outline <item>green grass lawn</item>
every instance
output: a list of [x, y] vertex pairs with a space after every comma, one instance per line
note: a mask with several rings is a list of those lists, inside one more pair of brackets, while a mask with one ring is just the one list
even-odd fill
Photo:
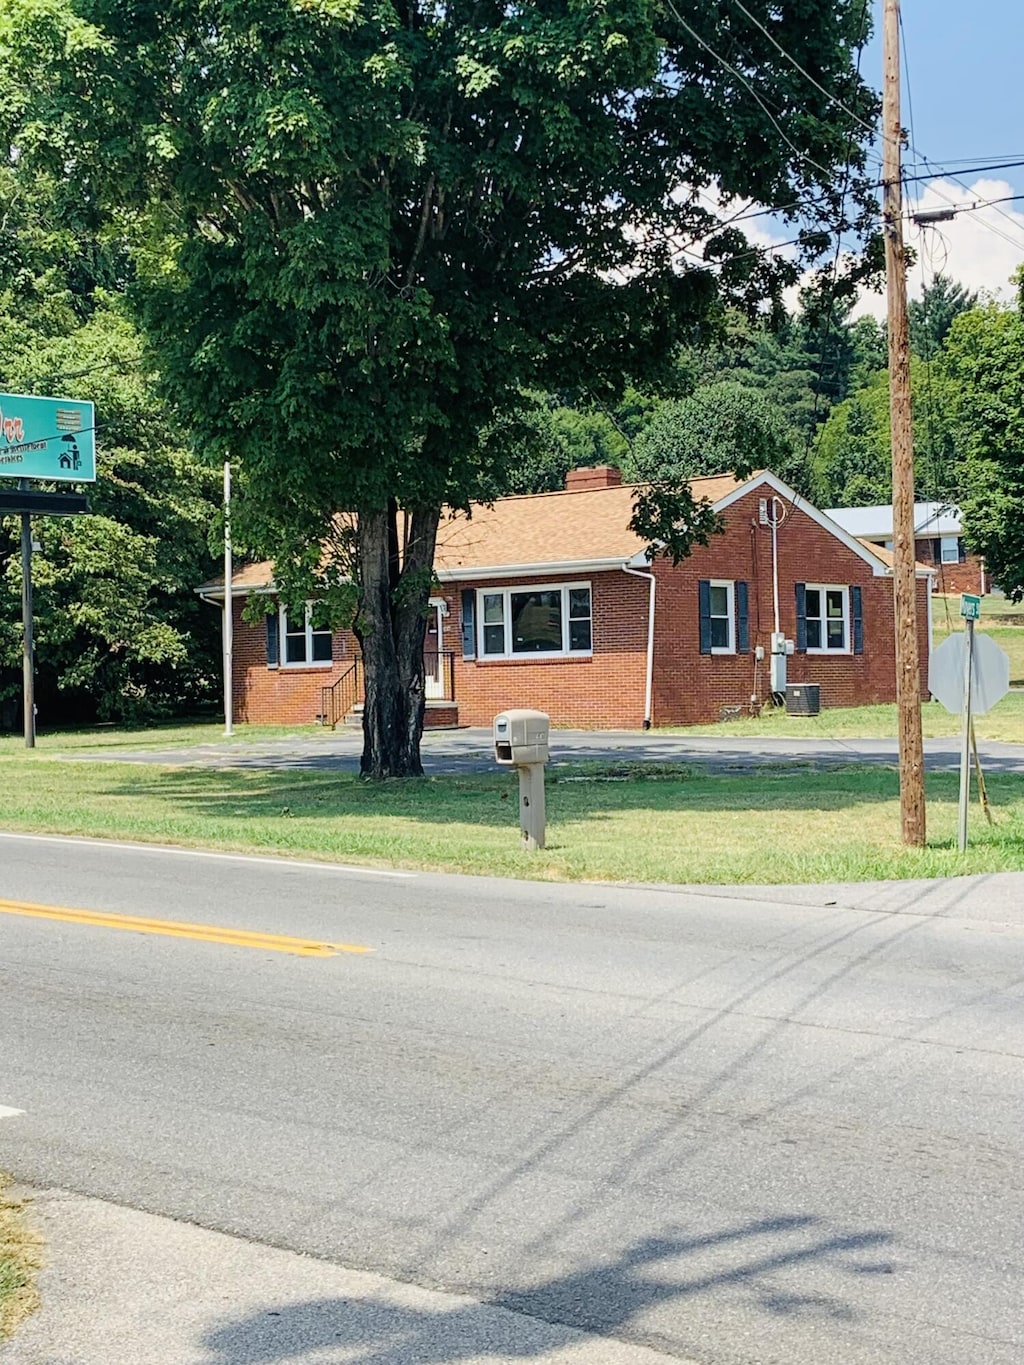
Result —
[[9, 1337], [21, 1320], [36, 1307], [37, 1299], [34, 1283], [34, 1274], [41, 1264], [38, 1239], [25, 1227], [22, 1204], [5, 1196], [5, 1191], [9, 1184], [9, 1179], [0, 1172], [0, 1343]]
[[[897, 732], [897, 711], [894, 703], [858, 707], [825, 709], [815, 717], [791, 717], [782, 710], [766, 709], [757, 720], [747, 717], [728, 722], [701, 726], [673, 728], [664, 732], [682, 735], [711, 736], [846, 739], [896, 738]], [[986, 715], [976, 717], [976, 730], [979, 738], [1024, 743], [1024, 692], [1010, 694]], [[960, 718], [949, 713], [937, 702], [929, 702], [922, 707], [923, 731], [925, 738], [951, 737], [960, 735]]]
[[719, 778], [677, 765], [616, 764], [561, 766], [548, 783], [548, 849], [530, 856], [519, 847], [516, 785], [507, 773], [374, 784], [345, 773], [188, 769], [109, 763], [48, 761], [42, 754], [0, 758], [4, 828], [178, 844], [356, 863], [484, 874], [562, 879], [680, 882], [792, 882], [943, 875], [1024, 867], [1024, 777], [992, 777], [990, 790], [1000, 823], [991, 830], [974, 814], [971, 849], [965, 857], [954, 852], [957, 776], [940, 774], [929, 777], [930, 843], [924, 851], [907, 851], [899, 842], [897, 777], [891, 769], [775, 769]]
[[[168, 749], [213, 744], [232, 744], [243, 745], [257, 741], [294, 737], [329, 737], [333, 732], [319, 725], [297, 726], [236, 726], [231, 737], [225, 737], [223, 720], [191, 722], [172, 722], [136, 728], [101, 725], [55, 730], [40, 730], [37, 736], [37, 746], [41, 752], [117, 749], [135, 751]], [[25, 750], [21, 734], [0, 735], [0, 756]]]

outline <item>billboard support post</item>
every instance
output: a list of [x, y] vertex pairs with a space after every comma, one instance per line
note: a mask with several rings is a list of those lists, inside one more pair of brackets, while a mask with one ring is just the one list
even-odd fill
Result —
[[[32, 553], [31, 514], [24, 509], [21, 514], [22, 607], [23, 627], [23, 685], [24, 707], [24, 739], [26, 748], [35, 748], [34, 650], [33, 625]], [[23, 479], [18, 483], [21, 491], [28, 491], [28, 481]]]

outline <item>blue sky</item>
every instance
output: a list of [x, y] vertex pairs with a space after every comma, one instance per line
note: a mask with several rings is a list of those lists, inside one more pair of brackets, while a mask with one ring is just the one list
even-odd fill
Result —
[[[902, 15], [916, 145], [933, 162], [977, 157], [981, 160], [1024, 159], [1024, 3], [1016, 0], [903, 0]], [[876, 89], [881, 87], [881, 4], [874, 0], [875, 35], [863, 58], [863, 75]], [[1018, 192], [1024, 192], [1023, 167], [999, 173]], [[904, 87], [904, 126], [910, 126], [906, 91]]]
[[[1010, 302], [1016, 293], [1010, 279], [1024, 263], [1024, 199], [992, 206], [989, 201], [1024, 192], [1024, 166], [979, 174], [968, 168], [993, 162], [1024, 160], [1024, 0], [901, 0], [907, 69], [904, 73], [902, 123], [910, 128], [912, 103], [914, 146], [932, 165], [910, 164], [918, 159], [912, 151], [905, 153], [904, 174], [910, 176], [935, 168], [935, 177], [909, 186], [908, 218], [915, 210], [981, 204], [989, 206], [960, 213], [950, 221], [922, 229], [907, 220], [906, 239], [917, 259], [907, 281], [913, 297], [940, 271], [980, 294]], [[872, 0], [876, 32], [862, 59], [862, 75], [876, 90], [882, 87], [881, 0]], [[763, 242], [782, 242], [789, 234], [786, 226], [765, 218], [759, 226]], [[863, 293], [858, 308], [877, 317], [885, 316], [885, 295]]]

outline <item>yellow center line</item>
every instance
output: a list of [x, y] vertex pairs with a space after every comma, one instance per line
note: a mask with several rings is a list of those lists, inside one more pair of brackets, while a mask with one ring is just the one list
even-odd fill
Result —
[[275, 934], [175, 921], [128, 916], [104, 912], [44, 905], [0, 899], [0, 913], [75, 923], [91, 926], [176, 937], [311, 957], [328, 957], [340, 953], [367, 953], [374, 950], [364, 946], [340, 943], [328, 943]]

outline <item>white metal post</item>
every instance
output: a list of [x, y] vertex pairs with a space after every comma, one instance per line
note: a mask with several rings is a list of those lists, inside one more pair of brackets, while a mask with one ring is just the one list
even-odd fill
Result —
[[965, 621], [966, 637], [962, 721], [960, 780], [958, 818], [958, 848], [961, 853], [967, 850], [967, 840], [970, 774], [971, 697], [973, 664], [974, 630], [975, 621], [969, 618]]
[[233, 605], [232, 588], [233, 570], [230, 519], [231, 485], [230, 462], [225, 461], [223, 473], [224, 489], [224, 579], [225, 589], [222, 636], [223, 640], [223, 671], [224, 693], [225, 736], [231, 736], [233, 731]]
[[[22, 611], [23, 623], [23, 695], [24, 741], [26, 748], [34, 748], [36, 740], [33, 601], [31, 516], [28, 511], [22, 511], [21, 516]], [[19, 480], [19, 490], [28, 492], [29, 485], [27, 480]]]

